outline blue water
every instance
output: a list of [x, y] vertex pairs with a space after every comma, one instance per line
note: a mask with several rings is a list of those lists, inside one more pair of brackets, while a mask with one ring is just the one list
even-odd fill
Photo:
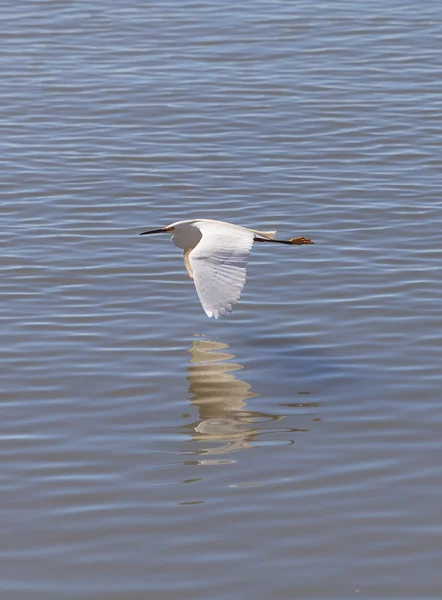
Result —
[[[0, 7], [2, 114], [0, 118], [2, 253], [1, 354], [0, 513], [2, 517], [0, 587], [5, 598], [159, 599], [375, 598], [435, 598], [441, 592], [440, 429], [442, 425], [440, 351], [442, 290], [441, 277], [441, 7], [435, 2], [257, 2], [240, 6], [216, 2], [77, 2], [28, 2]], [[140, 231], [191, 217], [220, 219], [258, 229], [278, 229], [281, 236], [308, 235], [316, 245], [292, 247], [257, 244], [250, 258], [246, 288], [231, 317], [214, 322], [205, 316], [177, 249], [166, 236], [138, 237]]]

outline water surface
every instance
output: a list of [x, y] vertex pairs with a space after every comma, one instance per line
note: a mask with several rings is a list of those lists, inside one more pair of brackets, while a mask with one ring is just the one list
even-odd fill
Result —
[[[0, 10], [2, 113], [0, 118], [2, 254], [1, 434], [0, 439], [1, 588], [4, 598], [160, 599], [329, 598], [439, 598], [442, 584], [441, 453], [441, 184], [442, 10], [437, 2], [288, 2], [263, 0], [244, 5], [170, 0], [159, 2], [75, 1], [6, 3]], [[254, 247], [242, 299], [229, 319], [211, 322], [202, 311], [179, 254], [167, 237], [138, 238], [139, 231], [190, 217], [213, 218], [315, 239], [315, 247]]]

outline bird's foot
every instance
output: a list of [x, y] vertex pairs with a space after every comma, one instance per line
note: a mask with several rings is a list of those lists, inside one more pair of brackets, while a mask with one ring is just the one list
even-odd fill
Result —
[[309, 239], [305, 237], [298, 237], [294, 238], [291, 238], [290, 241], [292, 244], [297, 245], [310, 244], [314, 244], [314, 242]]

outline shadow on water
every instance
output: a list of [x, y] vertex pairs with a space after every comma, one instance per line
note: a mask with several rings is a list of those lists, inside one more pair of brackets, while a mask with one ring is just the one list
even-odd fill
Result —
[[193, 441], [198, 442], [198, 447], [192, 454], [222, 455], [260, 445], [293, 444], [292, 435], [287, 440], [287, 433], [309, 431], [304, 429], [274, 426], [287, 417], [285, 414], [274, 414], [249, 410], [246, 401], [261, 395], [252, 391], [250, 383], [239, 378], [235, 373], [243, 369], [242, 365], [233, 361], [235, 355], [225, 350], [229, 348], [228, 344], [217, 341], [195, 340], [189, 351], [191, 358], [187, 373], [189, 384], [188, 391], [191, 403], [198, 409], [198, 420], [185, 426]]

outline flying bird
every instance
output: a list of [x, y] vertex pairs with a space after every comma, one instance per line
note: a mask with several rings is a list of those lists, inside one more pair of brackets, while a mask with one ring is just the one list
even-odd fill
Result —
[[225, 316], [232, 311], [242, 292], [246, 279], [246, 265], [254, 241], [293, 245], [314, 244], [309, 238], [298, 237], [287, 240], [275, 239], [276, 231], [258, 231], [229, 223], [210, 219], [196, 219], [175, 222], [166, 227], [142, 232], [140, 235], [171, 233], [173, 242], [177, 247], [183, 249], [185, 266], [190, 277], [194, 280], [195, 288], [203, 308], [208, 317], [218, 319], [220, 315]]

